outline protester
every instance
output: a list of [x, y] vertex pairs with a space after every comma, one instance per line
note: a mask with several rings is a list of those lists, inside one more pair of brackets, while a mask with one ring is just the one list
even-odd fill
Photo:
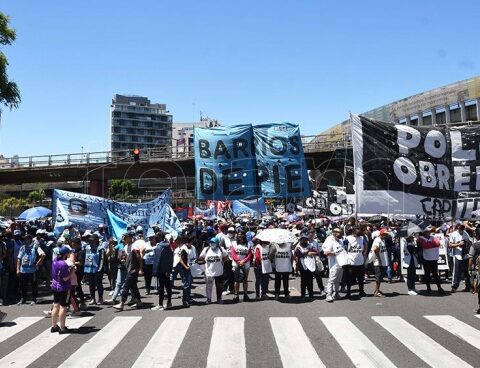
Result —
[[283, 287], [284, 295], [286, 299], [291, 299], [289, 288], [289, 276], [292, 272], [292, 265], [293, 255], [290, 243], [272, 243], [271, 252], [270, 258], [273, 260], [273, 265], [275, 276], [274, 286], [275, 290], [275, 300], [278, 300], [280, 296], [280, 291], [281, 283], [283, 283]]
[[231, 249], [232, 245], [235, 241], [235, 227], [228, 227], [225, 235], [225, 230], [226, 226], [221, 226], [223, 236], [220, 236], [220, 243], [221, 247], [227, 251], [228, 256], [228, 260], [224, 264], [224, 278], [223, 295], [228, 295], [234, 292], [234, 278], [232, 266], [233, 258], [232, 260]]
[[186, 308], [190, 307], [191, 299], [192, 273], [191, 272], [190, 267], [196, 259], [196, 251], [192, 244], [192, 238], [185, 238], [184, 243], [181, 247], [179, 253], [179, 263], [182, 268], [182, 289], [183, 287], [182, 302], [183, 306]]
[[[104, 304], [103, 294], [103, 276], [106, 258], [104, 249], [99, 244], [99, 233], [94, 233], [89, 236], [87, 245], [85, 248], [84, 273], [89, 285], [90, 299], [89, 305], [93, 305], [95, 304], [100, 305]], [[98, 292], [98, 301], [95, 297], [95, 292]]]
[[147, 233], [148, 241], [149, 242], [145, 242], [144, 247], [143, 254], [142, 254], [144, 265], [144, 275], [146, 295], [149, 295], [151, 290], [151, 285], [153, 274], [154, 253], [156, 246], [157, 241], [153, 229], [149, 229]]
[[472, 285], [472, 292], [477, 294], [477, 303], [478, 305], [476, 311], [477, 314], [480, 314], [480, 232], [478, 227], [475, 236], [475, 240], [470, 248], [469, 254], [469, 269], [471, 273]]
[[31, 303], [32, 305], [37, 303], [38, 278], [38, 273], [37, 271], [45, 258], [45, 254], [38, 243], [34, 243], [31, 235], [27, 234], [25, 238], [25, 244], [20, 249], [17, 258], [17, 274], [19, 278], [21, 291], [21, 298], [18, 304], [26, 304], [28, 284], [31, 284], [32, 295], [32, 299]]
[[307, 262], [315, 264], [315, 257], [317, 253], [315, 249], [309, 248], [308, 237], [305, 235], [301, 235], [299, 243], [295, 249], [295, 255], [297, 262], [297, 266], [299, 270], [300, 274], [301, 282], [300, 281], [301, 295], [302, 299], [306, 299], [306, 293], [308, 290], [308, 295], [310, 299], [313, 299], [313, 277], [315, 266], [309, 268]]
[[421, 236], [417, 238], [417, 244], [423, 249], [422, 258], [423, 259], [422, 263], [424, 268], [425, 274], [425, 281], [427, 288], [427, 294], [431, 294], [432, 290], [430, 284], [432, 276], [437, 287], [439, 293], [443, 295], [444, 291], [441, 286], [440, 278], [438, 272], [438, 265], [439, 251], [440, 241], [432, 236], [431, 235], [433, 227], [429, 226], [423, 232]]
[[[72, 332], [66, 327], [66, 315], [68, 303], [68, 293], [71, 288], [70, 280], [71, 276], [70, 270], [66, 260], [71, 250], [65, 246], [60, 248], [52, 267], [52, 286], [51, 286], [53, 293], [53, 306], [51, 316], [52, 327], [51, 328], [51, 333], [57, 332], [61, 334]], [[61, 326], [57, 326], [59, 322]]]
[[453, 255], [452, 287], [451, 292], [453, 293], [457, 291], [461, 280], [462, 272], [465, 280], [465, 288], [463, 291], [469, 292], [471, 287], [468, 269], [469, 257], [469, 247], [471, 243], [471, 240], [468, 234], [465, 230], [465, 225], [461, 224], [456, 224], [454, 232], [450, 234], [449, 241], [449, 247], [453, 249], [452, 257]]
[[[173, 252], [168, 241], [163, 232], [158, 232], [155, 236], [155, 245], [152, 247], [152, 241], [146, 245], [146, 251], [150, 251], [153, 250], [153, 264], [152, 273], [157, 277], [157, 287], [159, 302], [157, 306], [150, 309], [155, 310], [161, 310], [170, 309], [172, 306], [172, 288], [170, 279], [170, 275], [173, 265]], [[167, 303], [164, 304], [165, 291], [167, 295]]]
[[230, 248], [230, 252], [232, 260], [232, 267], [235, 283], [235, 296], [233, 300], [235, 302], [239, 302], [239, 296], [240, 284], [243, 284], [243, 301], [249, 301], [248, 290], [248, 279], [250, 264], [252, 257], [252, 243], [247, 240], [246, 234], [243, 229], [238, 229], [236, 236], [236, 240], [232, 244]]
[[323, 283], [323, 274], [324, 268], [323, 264], [321, 260], [321, 253], [323, 252], [316, 239], [316, 231], [313, 229], [309, 229], [308, 234], [309, 248], [313, 249], [318, 253], [315, 257], [315, 261], [316, 267], [314, 274], [315, 279], [320, 292], [320, 296], [322, 297], [326, 295], [325, 290]]
[[367, 296], [364, 290], [364, 270], [365, 256], [367, 249], [363, 235], [363, 230], [360, 226], [356, 226], [353, 230], [353, 234], [346, 237], [345, 242], [347, 246], [348, 260], [346, 269], [347, 275], [346, 281], [347, 283], [347, 289], [346, 298], [351, 298], [351, 286], [357, 281], [359, 288], [359, 296], [363, 297]]
[[138, 277], [143, 275], [143, 264], [140, 249], [134, 247], [132, 241], [132, 235], [128, 232], [123, 234], [124, 240], [124, 251], [126, 255], [125, 265], [126, 271], [126, 277], [122, 286], [121, 301], [119, 304], [114, 305], [115, 309], [122, 311], [127, 300], [130, 290], [136, 303], [132, 305], [132, 308], [139, 308], [143, 307], [137, 283], [138, 281]]
[[386, 228], [382, 228], [379, 233], [379, 236], [374, 239], [371, 250], [373, 258], [373, 263], [375, 271], [375, 282], [376, 284], [374, 292], [374, 297], [383, 297], [384, 295], [380, 290], [380, 286], [387, 269], [387, 265], [389, 264], [389, 257], [387, 249], [385, 242], [385, 239], [389, 234]]
[[267, 298], [269, 279], [269, 275], [272, 271], [272, 264], [270, 258], [270, 244], [266, 242], [259, 241], [254, 250], [254, 264], [255, 282], [255, 286], [256, 300], [262, 300]]
[[347, 254], [341, 242], [341, 228], [335, 228], [330, 236], [328, 236], [323, 244], [323, 251], [328, 260], [329, 278], [327, 285], [327, 291], [326, 302], [332, 302], [340, 298], [339, 289], [343, 273], [343, 268], [347, 263]]
[[218, 237], [214, 237], [209, 240], [209, 245], [203, 249], [199, 257], [200, 260], [205, 262], [206, 265], [205, 270], [205, 279], [206, 303], [209, 304], [212, 302], [212, 290], [214, 283], [215, 285], [217, 303], [222, 305], [223, 274], [224, 276], [224, 263], [228, 258], [228, 254], [226, 250], [219, 246], [220, 241]]
[[417, 243], [416, 243], [413, 235], [409, 235], [405, 241], [404, 256], [405, 264], [409, 265], [408, 266], [407, 271], [407, 280], [408, 294], [412, 296], [418, 295], [418, 291], [416, 290], [415, 285], [416, 271], [419, 264], [418, 258], [418, 254], [421, 250]]

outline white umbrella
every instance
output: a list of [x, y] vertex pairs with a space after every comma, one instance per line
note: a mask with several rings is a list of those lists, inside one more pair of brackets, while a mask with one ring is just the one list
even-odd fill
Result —
[[285, 243], [292, 243], [297, 240], [296, 236], [289, 230], [285, 229], [274, 228], [272, 229], [266, 229], [260, 232], [256, 237], [258, 239], [262, 241], [269, 242], [280, 243], [278, 244]]

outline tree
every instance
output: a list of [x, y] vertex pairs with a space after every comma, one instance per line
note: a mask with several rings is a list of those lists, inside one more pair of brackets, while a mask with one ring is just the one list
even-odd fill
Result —
[[113, 199], [120, 200], [126, 200], [130, 198], [137, 193], [138, 189], [137, 185], [130, 180], [120, 179], [109, 180], [108, 196]]
[[[0, 50], [0, 105], [4, 105], [11, 109], [13, 108], [17, 108], [21, 101], [20, 93], [17, 84], [9, 80], [7, 72], [8, 61], [4, 53]], [[0, 12], [0, 46], [10, 45], [15, 40], [16, 36], [15, 30], [9, 27], [9, 17]], [[1, 107], [0, 112], [1, 114]]]
[[32, 191], [29, 193], [27, 198], [30, 203], [32, 204], [43, 201], [43, 200], [45, 197], [45, 191], [41, 188], [38, 189], [33, 191]]
[[20, 198], [10, 197], [5, 199], [0, 202], [0, 209], [1, 213], [6, 214], [7, 214], [11, 217], [13, 216], [13, 212], [19, 209], [22, 209], [28, 207], [28, 203], [26, 199]]

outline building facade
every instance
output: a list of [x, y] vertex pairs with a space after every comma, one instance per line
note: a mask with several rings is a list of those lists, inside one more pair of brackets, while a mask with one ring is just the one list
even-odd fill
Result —
[[168, 150], [171, 146], [172, 138], [172, 125], [173, 117], [167, 109], [166, 104], [153, 103], [146, 97], [115, 94], [110, 109], [111, 133], [111, 149], [113, 158], [120, 158], [130, 154], [131, 150], [137, 148], [144, 152]]
[[174, 157], [175, 155], [182, 156], [193, 156], [194, 152], [193, 150], [194, 148], [194, 130], [196, 127], [201, 128], [209, 128], [216, 127], [220, 125], [217, 120], [207, 118], [203, 118], [198, 122], [176, 123], [172, 123], [172, 153]]

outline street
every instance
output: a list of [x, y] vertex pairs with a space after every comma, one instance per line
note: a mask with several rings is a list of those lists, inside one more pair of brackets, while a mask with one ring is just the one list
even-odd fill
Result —
[[[67, 319], [67, 326], [79, 329], [70, 335], [50, 334], [50, 321], [42, 311], [49, 309], [49, 299], [38, 305], [6, 306], [1, 309], [9, 314], [0, 327], [0, 366], [64, 367], [129, 367], [133, 366], [180, 367], [243, 367], [350, 367], [354, 366], [403, 367], [480, 367], [480, 320], [473, 312], [477, 300], [469, 293], [459, 292], [455, 294], [407, 296], [405, 283], [381, 284], [386, 298], [372, 297], [373, 281], [365, 285], [368, 297], [358, 299], [354, 291], [351, 300], [340, 300], [330, 303], [318, 298], [311, 302], [299, 302], [299, 279], [291, 279], [292, 300], [287, 299], [231, 303], [232, 295], [225, 296], [225, 304], [205, 305], [203, 279], [196, 279], [192, 295], [199, 302], [186, 309], [180, 307], [181, 289], [174, 290], [173, 309], [166, 311], [150, 311], [158, 300], [156, 294], [144, 297], [149, 308], [119, 312], [109, 306], [92, 306], [83, 318]], [[425, 285], [416, 285], [421, 292]], [[250, 292], [255, 287], [251, 279]], [[444, 289], [449, 290], [449, 285], [444, 284]]]

